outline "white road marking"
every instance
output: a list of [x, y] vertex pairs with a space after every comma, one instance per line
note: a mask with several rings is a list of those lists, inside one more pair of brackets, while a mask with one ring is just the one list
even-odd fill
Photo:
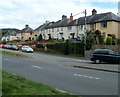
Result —
[[7, 59], [3, 59], [3, 60], [13, 62], [17, 62], [15, 60]]
[[10, 59], [9, 59], [4, 59], [2, 60], [11, 61]]
[[41, 69], [41, 67], [33, 65], [30, 67], [32, 67], [36, 68]]
[[77, 74], [74, 74], [74, 76], [77, 76], [86, 78], [95, 79], [99, 80], [100, 78], [89, 76]]

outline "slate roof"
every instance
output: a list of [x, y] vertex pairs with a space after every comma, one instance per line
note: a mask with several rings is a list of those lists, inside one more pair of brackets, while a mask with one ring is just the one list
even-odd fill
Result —
[[43, 29], [45, 25], [46, 24], [44, 24], [42, 25], [41, 25], [37, 28], [34, 30]]
[[66, 25], [68, 26], [77, 26], [78, 22], [78, 19], [76, 19], [71, 22]]
[[48, 22], [50, 23], [44, 23], [42, 26], [41, 24], [38, 28], [34, 29], [36, 30], [40, 29], [39, 30], [50, 28], [51, 24], [52, 26], [54, 22]]
[[32, 33], [33, 31], [33, 29], [29, 27], [30, 28], [26, 28], [22, 29], [21, 33]]
[[4, 36], [16, 36], [17, 32], [13, 31], [13, 32], [6, 33]]
[[[97, 14], [89, 16], [86, 17], [87, 21], [86, 19], [87, 24], [95, 23], [99, 22], [110, 21], [115, 21], [120, 22], [120, 17], [119, 17], [114, 14], [110, 12], [106, 13]], [[78, 25], [82, 25], [85, 24], [85, 17], [80, 17], [78, 20]]]
[[[85, 17], [81, 17], [77, 19], [76, 19], [71, 22], [69, 22], [69, 19], [61, 20], [56, 21], [58, 22], [54, 22], [51, 26], [48, 22], [48, 24], [44, 24], [35, 29], [35, 30], [38, 29], [47, 29], [51, 28], [64, 27], [71, 26], [84, 25], [85, 23]], [[108, 13], [104, 13], [92, 15], [86, 17], [86, 20], [87, 24], [97, 23], [98, 22], [111, 21], [115, 21], [120, 22], [120, 17], [110, 12], [106, 12]]]
[[15, 36], [16, 36], [17, 33], [15, 32], [11, 32], [10, 35]]
[[69, 19], [64, 19], [66, 20], [59, 20], [46, 28], [52, 28], [63, 27], [67, 26], [67, 25], [69, 21]]

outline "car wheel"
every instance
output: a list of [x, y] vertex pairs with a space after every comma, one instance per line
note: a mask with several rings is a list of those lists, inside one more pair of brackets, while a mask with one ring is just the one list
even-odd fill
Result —
[[95, 62], [96, 63], [98, 64], [102, 62], [98, 59], [96, 59]]

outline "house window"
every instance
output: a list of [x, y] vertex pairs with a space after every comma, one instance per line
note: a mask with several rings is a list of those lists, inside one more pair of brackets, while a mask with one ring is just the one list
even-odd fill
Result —
[[83, 30], [83, 25], [80, 25], [80, 30]]
[[51, 31], [52, 30], [49, 30], [49, 34]]
[[71, 26], [67, 28], [69, 31], [73, 29], [72, 28]]
[[32, 33], [29, 34], [32, 35]]
[[61, 31], [63, 31], [63, 28], [61, 28]]
[[52, 28], [52, 32], [54, 32], [54, 28]]
[[58, 27], [57, 32], [59, 32], [59, 28]]
[[107, 28], [107, 22], [101, 22], [101, 28]]
[[31, 37], [29, 37], [29, 40], [31, 40]]
[[90, 29], [93, 30], [94, 30], [94, 24], [90, 24]]

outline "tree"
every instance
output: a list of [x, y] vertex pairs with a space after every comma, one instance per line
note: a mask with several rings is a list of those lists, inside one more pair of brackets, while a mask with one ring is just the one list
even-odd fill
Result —
[[43, 39], [42, 40], [42, 36], [41, 33], [38, 37], [37, 41], [42, 41]]
[[91, 49], [92, 45], [96, 44], [96, 37], [94, 31], [90, 30], [92, 31], [86, 31], [86, 48], [87, 50]]
[[102, 37], [100, 36], [101, 34], [100, 30], [96, 30], [95, 33], [96, 37], [96, 41], [98, 44], [100, 40], [101, 41], [99, 38], [99, 36]]

